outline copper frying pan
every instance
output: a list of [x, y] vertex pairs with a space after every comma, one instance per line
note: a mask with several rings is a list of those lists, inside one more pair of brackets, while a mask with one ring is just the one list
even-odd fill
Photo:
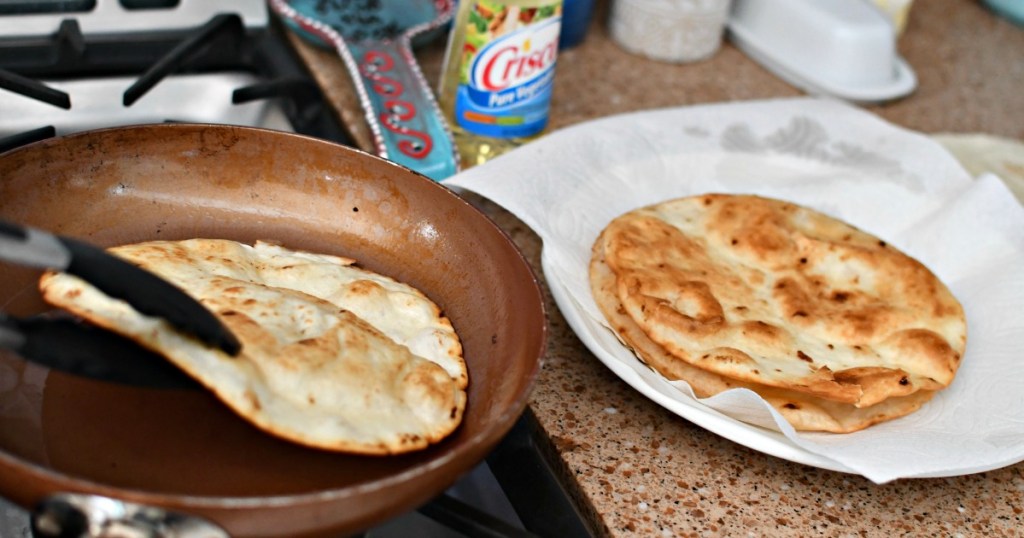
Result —
[[[87, 492], [164, 508], [210, 520], [235, 536], [317, 536], [359, 531], [429, 500], [481, 460], [504, 435], [523, 409], [545, 347], [545, 319], [540, 292], [532, 271], [507, 237], [486, 217], [445, 188], [399, 166], [358, 151], [298, 135], [247, 128], [201, 125], [153, 125], [101, 130], [41, 142], [0, 155], [0, 217], [106, 246], [152, 239], [215, 237], [247, 241], [270, 239], [291, 247], [354, 257], [364, 266], [418, 286], [442, 307], [462, 338], [470, 375], [469, 398], [464, 422], [452, 437], [423, 452], [400, 457], [357, 457], [312, 450], [270, 437], [247, 425], [202, 390], [136, 388], [48, 371], [0, 351], [0, 494], [27, 507], [56, 492]], [[46, 311], [36, 291], [37, 272], [0, 264], [0, 308], [18, 316]]]

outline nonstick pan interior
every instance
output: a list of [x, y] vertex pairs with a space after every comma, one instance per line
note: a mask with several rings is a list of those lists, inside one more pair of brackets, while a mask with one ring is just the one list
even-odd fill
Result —
[[[154, 505], [206, 518], [237, 536], [331, 535], [358, 531], [429, 500], [481, 460], [506, 432], [523, 409], [544, 350], [545, 320], [540, 292], [530, 268], [506, 236], [484, 216], [446, 188], [384, 160], [330, 143], [287, 133], [227, 126], [171, 124], [108, 129], [48, 140], [0, 155], [0, 214], [2, 218], [107, 246], [157, 239], [224, 238], [242, 241], [271, 240], [286, 246], [355, 258], [360, 265], [417, 286], [442, 307], [461, 337], [470, 374], [469, 397], [464, 422], [452, 436], [424, 452], [394, 457], [349, 456], [306, 448], [273, 438], [248, 425], [203, 390], [134, 387], [71, 376], [29, 364], [11, 352], [0, 352], [0, 494], [28, 507], [55, 492], [88, 492]], [[0, 308], [17, 316], [47, 311], [35, 287], [39, 272], [0, 264]]]

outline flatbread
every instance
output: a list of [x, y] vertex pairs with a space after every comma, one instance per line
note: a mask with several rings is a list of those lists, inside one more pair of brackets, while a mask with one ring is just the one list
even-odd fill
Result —
[[[694, 366], [672, 355], [649, 338], [626, 312], [618, 298], [615, 276], [605, 262], [601, 240], [595, 244], [590, 269], [590, 281], [594, 299], [620, 341], [634, 352], [640, 360], [666, 378], [673, 381], [686, 381], [698, 398], [707, 398], [731, 389], [742, 388], [754, 391], [775, 409], [797, 430], [845, 433], [861, 430], [874, 424], [907, 415], [917, 410], [934, 395], [934, 391], [918, 391], [910, 395], [891, 398], [871, 406], [859, 408], [854, 405], [826, 400], [795, 391], [736, 380]], [[778, 429], [773, 422], [759, 425]]]
[[1020, 203], [1024, 205], [1024, 143], [1020, 140], [980, 133], [941, 133], [930, 136], [946, 148], [972, 176], [977, 177], [986, 173], [996, 174], [1009, 189]]
[[159, 275], [186, 291], [213, 312], [242, 341], [242, 354], [233, 358], [174, 329], [166, 321], [141, 315], [124, 302], [107, 296], [82, 280], [67, 274], [45, 274], [39, 285], [46, 301], [127, 337], [163, 355], [215, 393], [228, 406], [261, 429], [288, 440], [318, 448], [360, 454], [398, 454], [424, 448], [450, 434], [461, 421], [466, 401], [467, 372], [458, 335], [436, 305], [414, 287], [357, 267], [346, 258], [290, 250], [264, 242], [251, 246], [224, 240], [197, 239], [177, 242], [153, 242], [115, 247], [109, 251]]
[[625, 310], [650, 339], [690, 365], [737, 380], [791, 390], [829, 400], [864, 407], [921, 390], [939, 390], [953, 381], [966, 345], [966, 323], [962, 307], [945, 285], [922, 264], [873, 236], [826, 215], [790, 203], [755, 196], [710, 194], [673, 200], [632, 211], [612, 220], [600, 238], [607, 262], [616, 277], [617, 295]]

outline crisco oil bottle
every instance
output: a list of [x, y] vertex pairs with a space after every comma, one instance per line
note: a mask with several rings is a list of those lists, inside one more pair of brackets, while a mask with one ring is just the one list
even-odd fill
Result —
[[557, 54], [563, 0], [461, 0], [450, 35], [438, 93], [440, 105], [451, 125], [464, 168], [480, 164], [541, 134], [547, 124]]

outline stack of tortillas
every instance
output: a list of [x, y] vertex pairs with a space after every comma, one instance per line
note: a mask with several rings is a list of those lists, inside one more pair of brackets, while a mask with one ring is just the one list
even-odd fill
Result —
[[360, 454], [396, 454], [424, 448], [450, 434], [462, 420], [468, 380], [460, 340], [440, 308], [414, 287], [355, 266], [352, 259], [290, 250], [260, 241], [253, 246], [225, 240], [198, 239], [173, 242], [160, 241], [115, 247], [109, 251], [176, 284], [213, 312], [242, 342], [242, 353], [234, 358], [176, 330], [164, 320], [143, 315], [121, 300], [110, 298], [85, 281], [65, 273], [44, 275], [39, 284], [45, 299], [96, 324], [126, 336], [163, 355], [216, 394], [229, 407], [261, 429], [282, 438], [313, 447]]
[[698, 397], [708, 397], [731, 388], [748, 388], [758, 393], [798, 430], [846, 433], [911, 413], [952, 382], [966, 347], [966, 324], [963, 309], [945, 285], [922, 264], [878, 238], [821, 213], [786, 202], [753, 196], [709, 194], [672, 200], [629, 212], [609, 222], [593, 246], [590, 280], [596, 302], [619, 337], [644, 362], [670, 380], [686, 380]]

